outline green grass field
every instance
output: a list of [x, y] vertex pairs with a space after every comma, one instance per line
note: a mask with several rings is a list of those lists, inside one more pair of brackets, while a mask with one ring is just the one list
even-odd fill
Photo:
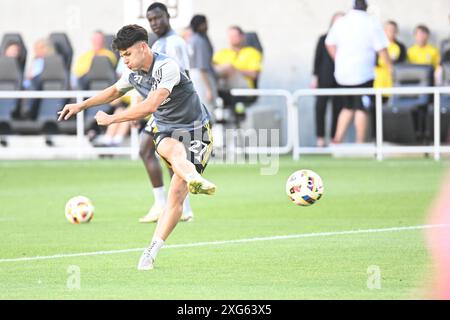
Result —
[[[0, 162], [0, 299], [405, 299], [416, 298], [429, 272], [430, 263], [424, 239], [424, 230], [394, 230], [387, 232], [372, 232], [333, 234], [342, 231], [425, 225], [427, 211], [437, 191], [448, 161], [438, 162], [428, 159], [395, 159], [378, 162], [370, 159], [336, 159], [310, 156], [297, 161], [282, 157], [277, 175], [261, 175], [259, 165], [229, 165], [211, 164], [204, 175], [219, 186], [214, 197], [190, 196], [196, 219], [192, 222], [179, 224], [160, 253], [154, 271], [142, 272], [135, 270], [141, 251], [22, 261], [9, 261], [5, 259], [140, 248], [146, 247], [156, 226], [139, 224], [137, 220], [152, 205], [152, 193], [142, 165], [139, 161], [118, 160], [86, 161]], [[323, 177], [325, 188], [324, 197], [315, 205], [305, 208], [291, 204], [284, 192], [285, 181], [292, 172], [302, 168], [312, 169]], [[96, 210], [94, 218], [88, 225], [71, 225], [64, 217], [64, 203], [74, 195], [84, 195], [93, 200]], [[305, 237], [179, 247], [172, 245], [301, 234], [311, 234]], [[372, 290], [367, 287], [369, 266], [377, 266], [381, 274], [381, 288]], [[73, 289], [66, 285], [71, 278], [70, 265], [80, 269], [80, 289]]]

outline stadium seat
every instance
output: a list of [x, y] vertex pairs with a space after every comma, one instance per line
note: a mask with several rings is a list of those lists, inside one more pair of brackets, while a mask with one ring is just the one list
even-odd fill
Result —
[[[448, 87], [450, 87], [450, 62], [446, 63], [445, 63], [442, 65], [443, 69], [443, 76], [444, 74], [443, 82], [443, 86]], [[446, 108], [444, 109], [450, 110], [450, 94], [443, 94], [441, 97], [441, 108]]]
[[[63, 58], [61, 55], [57, 54], [45, 58], [44, 63], [44, 69], [39, 80], [39, 89], [44, 91], [51, 90], [69, 90], [69, 75]], [[67, 103], [68, 99], [64, 98], [44, 98], [40, 100], [37, 118], [37, 122], [41, 130], [46, 134], [55, 134], [59, 132], [59, 124], [57, 121], [57, 112]]]
[[72, 63], [73, 55], [73, 51], [72, 46], [68, 37], [66, 33], [51, 33], [49, 37], [50, 41], [51, 41], [55, 48], [55, 51], [63, 57], [64, 64], [67, 70], [70, 72]]
[[[22, 73], [19, 66], [18, 61], [14, 58], [0, 56], [0, 90], [6, 90], [10, 91], [15, 90], [20, 90], [22, 81]], [[9, 98], [7, 99], [0, 99], [0, 134], [7, 134], [11, 133], [11, 122], [13, 119], [13, 112], [17, 110], [19, 103], [20, 99]]]
[[[105, 43], [104, 48], [112, 51], [115, 55], [117, 59], [118, 62], [120, 58], [120, 54], [119, 51], [116, 51], [112, 49], [112, 44], [114, 37], [114, 35], [112, 34], [105, 34]], [[115, 65], [114, 67], [116, 67]]]
[[18, 33], [7, 33], [3, 36], [0, 47], [0, 53], [1, 51], [2, 55], [6, 48], [11, 42], [15, 42], [19, 44], [21, 48], [21, 51], [20, 56], [18, 60], [19, 64], [19, 66], [22, 72], [25, 70], [25, 66], [27, 57], [27, 50], [23, 40], [20, 34]]
[[[285, 145], [287, 141], [287, 130], [288, 126], [287, 121], [287, 114], [286, 110], [278, 105], [272, 104], [260, 104], [258, 103], [246, 111], [246, 119], [241, 125], [241, 129], [255, 129], [257, 133], [261, 133], [261, 130], [267, 130], [267, 141], [258, 141], [258, 146], [276, 147]], [[279, 141], [269, 141], [272, 128], [279, 133]]]
[[[115, 70], [110, 61], [108, 57], [102, 56], [96, 56], [93, 60], [89, 71], [86, 76], [86, 85], [85, 90], [102, 90], [114, 84], [117, 80], [117, 76]], [[85, 112], [86, 122], [86, 126], [87, 130], [91, 129], [91, 128], [96, 126], [96, 123], [94, 117], [97, 111], [101, 110], [106, 112], [110, 111], [111, 107], [109, 104], [99, 106], [87, 109]]]
[[258, 36], [256, 32], [247, 32], [246, 31], [245, 36], [244, 46], [250, 46], [255, 48], [261, 52], [262, 54], [264, 51]]
[[[417, 127], [417, 122], [421, 123], [422, 114], [426, 114], [427, 108], [431, 100], [429, 94], [422, 94], [418, 95], [393, 95], [389, 102], [385, 107], [383, 111], [383, 136], [385, 141], [406, 144], [416, 144], [421, 138], [424, 128]], [[424, 87], [432, 85], [433, 70], [432, 66], [407, 64], [399, 64], [394, 66], [394, 87]]]
[[[440, 141], [449, 143], [450, 133], [450, 94], [441, 94], [440, 99]], [[443, 72], [443, 83], [442, 85], [446, 87], [450, 87], [450, 62], [442, 64]], [[431, 134], [434, 132], [434, 115], [433, 110], [431, 107], [427, 119]]]

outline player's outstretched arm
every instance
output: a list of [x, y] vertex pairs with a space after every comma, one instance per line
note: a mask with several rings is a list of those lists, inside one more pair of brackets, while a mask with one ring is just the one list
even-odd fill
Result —
[[109, 103], [118, 98], [122, 96], [125, 93], [118, 90], [114, 84], [99, 93], [88, 99], [80, 103], [69, 104], [65, 105], [63, 109], [58, 112], [59, 118], [58, 116], [58, 121], [64, 120], [68, 120], [72, 116], [76, 114], [81, 111], [91, 107], [104, 104]]
[[157, 109], [168, 97], [170, 93], [166, 88], [162, 88], [156, 90], [149, 94], [147, 98], [141, 102], [121, 112], [116, 113], [112, 115], [109, 115], [102, 111], [97, 112], [95, 118], [98, 124], [106, 126], [115, 123], [124, 122], [134, 120], [142, 119], [150, 114], [154, 113]]

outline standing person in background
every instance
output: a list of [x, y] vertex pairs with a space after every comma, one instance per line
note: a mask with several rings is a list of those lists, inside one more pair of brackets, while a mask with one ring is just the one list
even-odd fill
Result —
[[[326, 49], [325, 42], [327, 34], [323, 34], [319, 39], [316, 47], [314, 63], [313, 78], [311, 85], [311, 88], [336, 88], [337, 86], [336, 80], [334, 76], [334, 61]], [[317, 96], [316, 101], [315, 111], [316, 121], [317, 147], [325, 147], [325, 118], [328, 101], [331, 99], [332, 105], [332, 117], [331, 138], [335, 135], [338, 116], [341, 108], [339, 96]], [[336, 21], [344, 15], [341, 11], [333, 15], [330, 26], [330, 29]]]
[[[150, 5], [147, 10], [147, 17], [151, 30], [155, 33], [158, 38], [152, 45], [152, 51], [165, 54], [175, 59], [181, 70], [189, 75], [190, 66], [186, 43], [180, 36], [175, 33], [170, 24], [170, 17], [167, 7], [158, 1]], [[153, 188], [155, 201], [146, 215], [138, 220], [142, 223], [156, 222], [163, 212], [167, 201], [165, 192], [162, 172], [160, 164], [155, 152], [154, 136], [151, 130], [142, 130], [140, 137], [140, 156], [143, 162]], [[183, 205], [183, 213], [181, 217], [181, 221], [191, 221], [193, 218], [193, 212], [190, 206], [189, 197], [187, 195]], [[173, 171], [169, 169], [170, 175], [173, 176]]]
[[212, 65], [213, 47], [207, 34], [208, 28], [208, 23], [206, 17], [203, 15], [195, 15], [190, 22], [190, 26], [192, 33], [188, 42], [188, 50], [191, 68], [191, 78], [202, 102], [207, 107], [211, 114], [214, 114], [215, 103], [217, 96], [217, 88], [214, 69]]
[[[372, 17], [368, 15], [366, 11], [368, 6], [365, 0], [353, 0], [353, 9], [335, 23], [329, 32], [325, 42], [330, 55], [335, 59], [335, 75], [338, 85], [343, 88], [373, 88], [373, 84], [375, 76], [375, 72], [376, 52], [387, 63], [390, 70], [392, 69], [390, 58], [387, 51], [388, 41], [381, 24]], [[350, 96], [343, 96], [343, 108], [339, 115], [334, 143], [341, 143], [350, 124], [354, 118], [356, 133], [356, 143], [364, 143], [366, 137], [368, 122], [368, 112], [371, 106], [371, 98], [368, 96]]]

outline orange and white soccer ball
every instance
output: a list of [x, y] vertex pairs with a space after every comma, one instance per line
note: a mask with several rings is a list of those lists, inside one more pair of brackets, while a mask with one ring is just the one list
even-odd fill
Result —
[[295, 172], [289, 177], [286, 183], [286, 192], [288, 196], [296, 205], [305, 206], [309, 206], [313, 204], [321, 198], [323, 194], [324, 190], [323, 183], [321, 178], [318, 174], [311, 170], [304, 169]]
[[86, 197], [82, 196], [77, 196], [72, 198], [66, 203], [65, 210], [65, 215], [68, 221], [74, 224], [87, 223], [93, 218], [94, 212], [94, 207], [90, 199]]

